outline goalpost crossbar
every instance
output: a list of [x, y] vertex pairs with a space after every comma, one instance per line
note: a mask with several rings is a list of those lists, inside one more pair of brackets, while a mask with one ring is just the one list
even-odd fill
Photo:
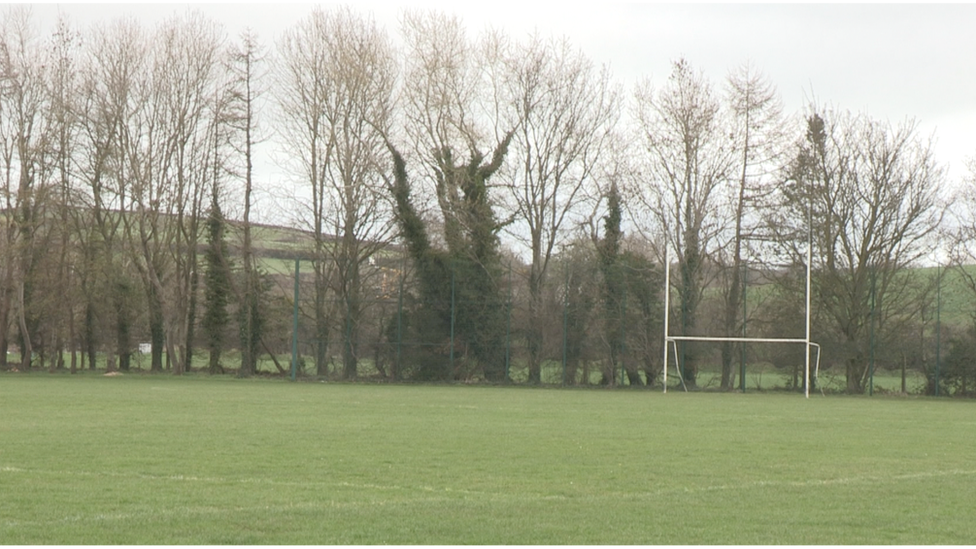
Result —
[[[675, 366], [682, 388], [687, 392], [683, 377], [678, 369], [677, 342], [683, 341], [721, 342], [766, 343], [783, 343], [806, 344], [808, 354], [811, 347], [816, 349], [816, 359], [812, 377], [814, 381], [819, 379], [819, 369], [821, 358], [821, 345], [815, 342], [799, 338], [759, 338], [737, 337], [691, 336], [666, 336], [665, 341], [665, 365], [663, 369], [664, 381], [664, 392], [667, 393], [667, 381], [668, 377], [667, 366], [667, 346], [671, 343], [674, 354]], [[806, 376], [810, 375], [808, 370]], [[807, 397], [809, 389], [807, 386]], [[821, 387], [821, 394], [824, 394]]]
[[[698, 336], [667, 336], [668, 341], [692, 341], [715, 342], [744, 342], [767, 343], [808, 343], [807, 339], [799, 338], [758, 338], [736, 337], [720, 337]], [[812, 345], [814, 343], [808, 342]]]

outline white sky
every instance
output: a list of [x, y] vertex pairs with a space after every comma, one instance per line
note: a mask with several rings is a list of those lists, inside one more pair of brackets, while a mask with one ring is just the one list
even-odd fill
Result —
[[[668, 77], [671, 61], [683, 55], [719, 88], [728, 70], [748, 60], [765, 73], [778, 88], [788, 112], [797, 112], [811, 98], [844, 109], [862, 111], [895, 124], [911, 116], [919, 120], [922, 136], [935, 136], [937, 157], [948, 168], [951, 183], [964, 176], [963, 159], [976, 155], [976, 4], [909, 5], [905, 4], [700, 4], [507, 2], [385, 2], [353, 2], [359, 10], [372, 13], [391, 35], [396, 35], [398, 13], [404, 7], [431, 7], [460, 15], [473, 34], [489, 26], [505, 29], [514, 38], [536, 30], [542, 35], [566, 36], [596, 62], [609, 64], [615, 76], [628, 92], [639, 77], [649, 76], [657, 86]], [[248, 25], [268, 44], [310, 12], [314, 4], [234, 3], [216, 4], [35, 4], [32, 11], [41, 23], [53, 21], [59, 9], [83, 29], [94, 22], [110, 20], [126, 12], [149, 26], [173, 14], [193, 8], [223, 24], [231, 37]]]

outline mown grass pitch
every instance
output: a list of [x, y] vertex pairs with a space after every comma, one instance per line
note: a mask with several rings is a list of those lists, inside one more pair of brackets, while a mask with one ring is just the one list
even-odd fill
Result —
[[453, 386], [354, 385], [137, 374], [111, 378], [92, 375], [0, 374], [0, 541], [6, 544], [539, 544], [754, 544], [973, 543], [976, 531], [976, 403], [901, 397], [810, 397], [788, 394], [666, 394], [636, 390], [573, 390]]

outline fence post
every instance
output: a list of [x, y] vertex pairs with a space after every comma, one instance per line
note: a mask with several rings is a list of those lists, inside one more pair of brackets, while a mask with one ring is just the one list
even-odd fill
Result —
[[620, 370], [620, 379], [619, 386], [623, 387], [625, 379], [625, 369], [626, 337], [626, 329], [627, 291], [626, 278], [622, 276], [623, 280], [620, 316], [620, 340], [619, 344]]
[[397, 327], [396, 356], [394, 378], [397, 382], [400, 378], [402, 365], [402, 357], [401, 353], [402, 341], [402, 323], [403, 301], [403, 294], [405, 274], [405, 260], [401, 268], [400, 275], [398, 297]]
[[873, 266], [871, 268], [871, 301], [870, 324], [870, 360], [869, 364], [870, 368], [869, 377], [869, 396], [873, 396], [873, 380], [875, 364], [875, 333], [876, 311], [876, 272]]
[[455, 292], [455, 280], [456, 266], [452, 260], [451, 265], [452, 270], [451, 283], [451, 310], [450, 333], [450, 344], [449, 367], [453, 375], [454, 367], [454, 354], [455, 332], [456, 303]]
[[[743, 262], [742, 292], [743, 312], [742, 337], [745, 338], [747, 330], [747, 296], [748, 274], [748, 265]], [[746, 368], [746, 343], [743, 341], [740, 345], [740, 391], [744, 393], [746, 390], [746, 382], [745, 378]]]
[[511, 335], [512, 308], [513, 304], [512, 265], [510, 260], [509, 269], [509, 282], [508, 309], [506, 333], [506, 346], [505, 369], [505, 382], [510, 382]]
[[940, 380], [941, 358], [940, 350], [941, 338], [941, 296], [942, 276], [941, 265], [937, 265], [937, 305], [936, 328], [936, 367], [935, 390], [935, 396], [940, 396]]
[[563, 324], [562, 359], [562, 373], [563, 385], [567, 385], [567, 365], [568, 351], [567, 347], [568, 343], [568, 327], [569, 277], [569, 269], [567, 264], [565, 274], [563, 312]]
[[290, 377], [291, 381], [295, 381], [298, 361], [298, 325], [299, 287], [300, 259], [296, 257], [295, 264], [294, 288], [293, 323], [292, 347], [291, 368]]

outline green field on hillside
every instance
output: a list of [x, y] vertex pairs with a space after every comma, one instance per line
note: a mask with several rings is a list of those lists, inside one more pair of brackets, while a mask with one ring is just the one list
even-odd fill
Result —
[[793, 394], [675, 393], [635, 390], [588, 390], [497, 387], [294, 383], [271, 379], [133, 374], [109, 378], [88, 373], [76, 375], [0, 374], [0, 539], [6, 544], [965, 544], [976, 540], [976, 502], [976, 402], [903, 397], [800, 396]]

